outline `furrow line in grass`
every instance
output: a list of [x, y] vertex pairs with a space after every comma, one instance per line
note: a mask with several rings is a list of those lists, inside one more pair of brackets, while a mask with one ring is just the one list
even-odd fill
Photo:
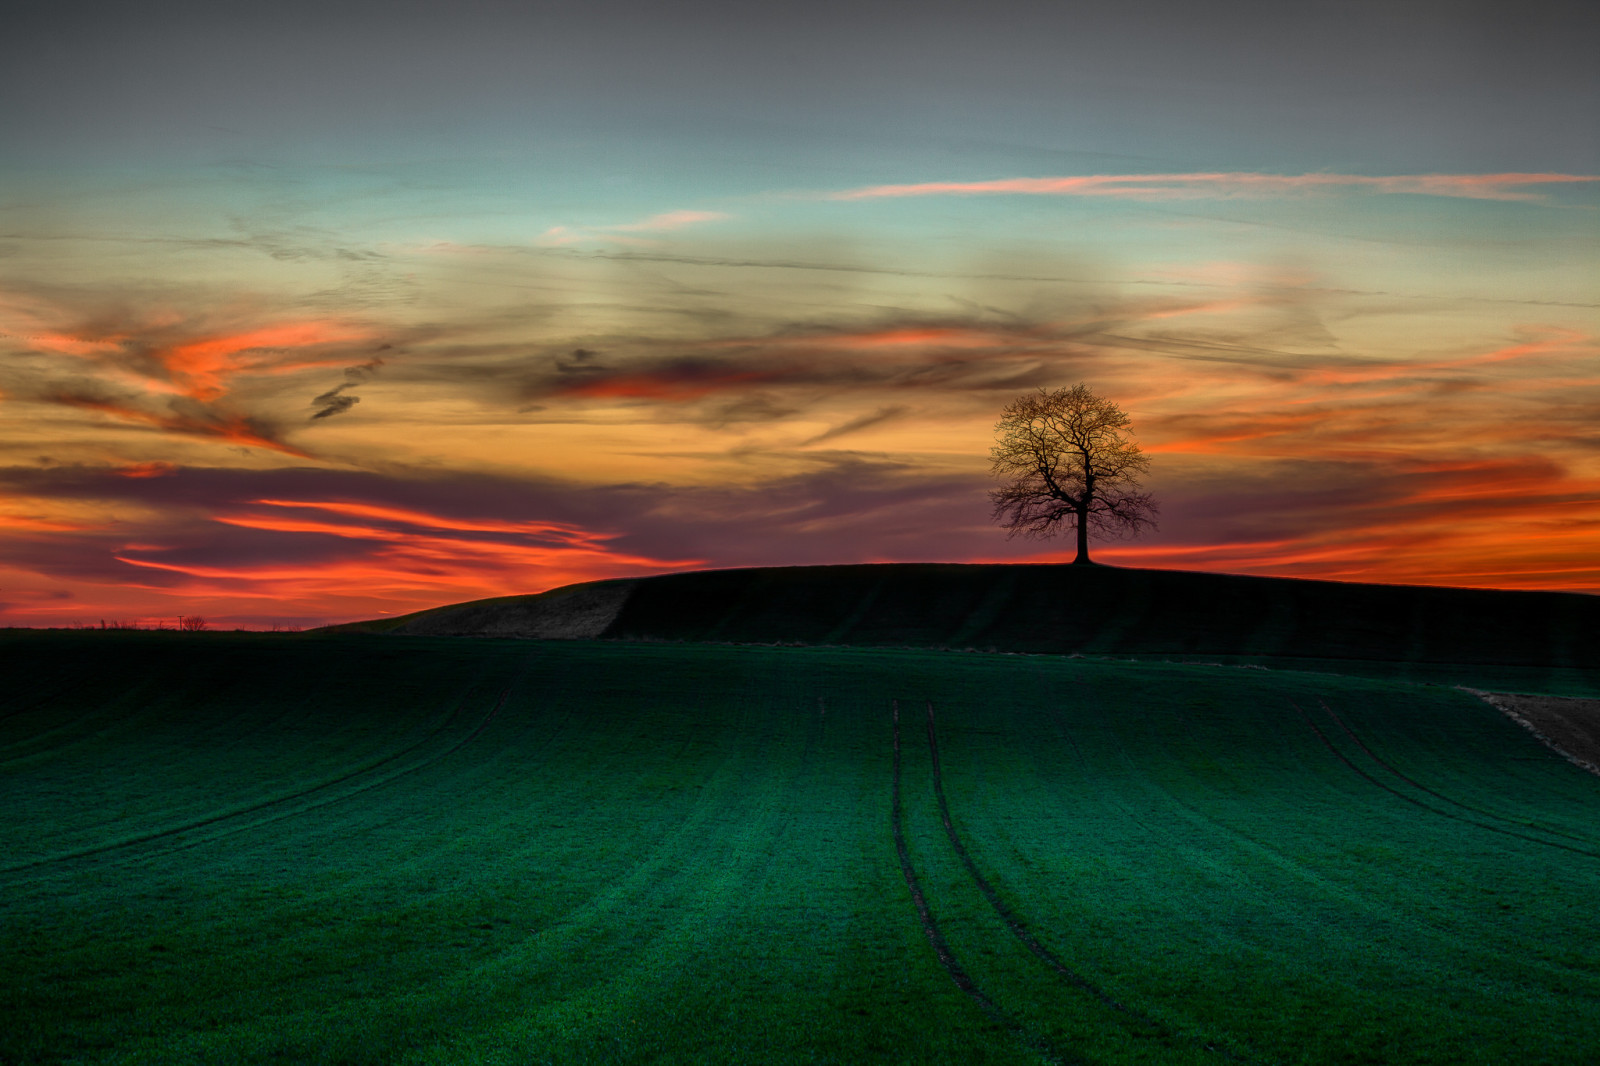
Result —
[[[1292, 876], [1314, 886], [1322, 893], [1375, 918], [1383, 917], [1388, 912], [1374, 906], [1371, 898], [1317, 871], [1305, 861], [1288, 856], [1276, 844], [1218, 821], [1170, 791], [1163, 788], [1166, 799], [1180, 808], [1185, 818], [1195, 822], [1203, 821], [1226, 833]], [[1404, 924], [1433, 940], [1443, 952], [1453, 955], [1460, 953], [1461, 941], [1458, 935], [1422, 922], [1414, 910]], [[1570, 974], [1575, 968], [1569, 965], [1537, 963], [1539, 968], [1553, 973]], [[1093, 691], [1088, 685], [1079, 682], [1085, 699], [1094, 700]], [[1491, 947], [1482, 949], [1503, 958], [1509, 958], [1513, 955]], [[1058, 711], [1054, 716], [1065, 735], [1070, 736]], [[1578, 967], [1579, 972], [1588, 976], [1588, 968]], [[1526, 962], [1526, 952], [1514, 956]]]
[[[68, 853], [45, 857], [0, 869], [0, 875], [81, 859], [157, 841], [301, 799], [376, 770], [414, 752], [435, 739], [457, 719], [465, 699], [457, 702], [441, 725], [417, 742], [378, 760], [307, 788], [176, 826]], [[203, 841], [189, 842], [171, 850], [193, 846], [347, 798], [445, 758], [482, 733], [498, 714], [510, 692], [509, 686], [501, 695], [489, 715], [465, 738], [444, 752], [362, 787], [262, 821], [257, 821], [208, 837]]]
[[[456, 753], [483, 733], [499, 714], [512, 690], [509, 685], [500, 695], [490, 712], [470, 733], [448, 749], [396, 770], [382, 777], [364, 781], [356, 787], [335, 795], [321, 796], [307, 804], [243, 824], [231, 825], [200, 839], [185, 841], [167, 850], [167, 854], [215, 842], [223, 838], [259, 828], [283, 819], [303, 815], [310, 811], [348, 800], [363, 793], [390, 783], [406, 775], [434, 765]], [[273, 802], [279, 803], [306, 796], [324, 789], [326, 785]], [[222, 818], [233, 817], [261, 809], [269, 803]], [[427, 738], [431, 739], [442, 731], [442, 727]], [[406, 750], [414, 750], [420, 744]]]
[[1082, 1061], [1063, 1059], [1049, 1046], [1007, 1016], [991, 998], [979, 988], [957, 960], [939, 929], [924, 896], [919, 879], [912, 864], [903, 828], [899, 703], [897, 699], [892, 704], [893, 750], [892, 827], [901, 870], [916, 909], [923, 932], [939, 961], [959, 989], [968, 996], [991, 1018], [1010, 1032], [1019, 1040], [1052, 1062]]
[[65, 695], [85, 686], [88, 682], [86, 678], [80, 677], [64, 687], [47, 695], [35, 699], [30, 702], [20, 706], [10, 708], [0, 715], [0, 721], [5, 721], [35, 709], [42, 705], [58, 699]]
[[1256, 1062], [1262, 1060], [1241, 1056], [1226, 1048], [1212, 1042], [1178, 1033], [1156, 1017], [1120, 1001], [1103, 988], [1069, 966], [1034, 937], [1012, 908], [1002, 900], [994, 887], [978, 868], [953, 824], [943, 784], [932, 701], [926, 703], [928, 744], [930, 750], [933, 784], [942, 822], [951, 846], [979, 891], [1011, 932], [1027, 949], [1064, 979], [1109, 1007], [1125, 1014], [1165, 1037], [1189, 1040], [1206, 1050], [1238, 1062]]
[[1291, 700], [1292, 707], [1297, 711], [1327, 749], [1354, 772], [1375, 786], [1411, 804], [1441, 816], [1486, 830], [1548, 847], [1555, 848], [1592, 858], [1600, 858], [1600, 852], [1594, 851], [1544, 839], [1464, 816], [1455, 812], [1435, 806], [1397, 789], [1374, 777], [1353, 762], [1337, 748], [1306, 712]]
[[1370, 748], [1356, 732], [1320, 696], [1318, 702], [1324, 711], [1357, 745], [1371, 759], [1390, 773], [1414, 787], [1444, 802], [1485, 817], [1566, 838], [1586, 844], [1592, 844], [1592, 840], [1580, 835], [1499, 814], [1447, 796], [1416, 780], [1390, 764]]
[[[773, 735], [741, 730], [745, 742], [720, 756], [715, 772], [694, 788], [699, 795], [678, 827], [648, 835], [649, 854], [627, 871], [604, 882], [599, 892], [479, 967], [479, 972], [541, 974], [560, 990], [546, 984], [534, 1026], [562, 1031], [596, 1026], [600, 1018], [641, 1014], [666, 965], [681, 975], [704, 965], [711, 947], [736, 926], [735, 909], [748, 904], [747, 886], [778, 862], [779, 842], [796, 818], [795, 805], [774, 788], [750, 789], [752, 775], [769, 782], [768, 772], [780, 765], [788, 770], [791, 783], [806, 772], [819, 722], [815, 716], [797, 758], [785, 743], [781, 763], [768, 754]], [[612, 947], [606, 943], [624, 929], [649, 936], [648, 943]], [[440, 995], [478, 997], [459, 977]], [[586, 968], [593, 978], [574, 977]], [[609, 956], [616, 961], [606, 966], [599, 961]]]
[[[1146, 786], [1158, 792], [1167, 803], [1173, 805], [1177, 817], [1209, 832], [1223, 834], [1246, 854], [1261, 858], [1282, 874], [1308, 886], [1325, 899], [1337, 900], [1340, 905], [1363, 912], [1370, 918], [1380, 918], [1380, 912], [1369, 896], [1321, 872], [1312, 864], [1287, 852], [1273, 839], [1243, 830], [1193, 804], [1146, 776]], [[1304, 905], [1298, 902], [1299, 896], [1281, 900], [1279, 906], [1293, 913], [1295, 922], [1305, 928], [1316, 928], [1313, 899], [1307, 898]], [[1255, 941], [1250, 947], [1272, 956], [1291, 972], [1299, 967], [1277, 939], [1270, 942]], [[1076, 680], [1081, 699], [1100, 710], [1103, 718], [1111, 718], [1095, 689], [1080, 678]], [[1143, 765], [1133, 758], [1120, 736], [1114, 734], [1116, 746], [1128, 770], [1132, 772]], [[1170, 830], [1159, 836], [1119, 800], [1131, 819], [1165, 847], [1170, 842]], [[1071, 728], [1058, 710], [1051, 714], [1064, 737], [1077, 749], [1077, 742], [1072, 739]], [[1422, 932], [1439, 943], [1458, 944], [1457, 938], [1430, 928], [1421, 928]], [[1216, 854], [1220, 851], [1207, 844], [1207, 854]]]
[[[1418, 895], [1403, 891], [1398, 910], [1393, 896], [1376, 894], [1369, 883], [1356, 887], [1318, 872], [1317, 866], [1282, 850], [1277, 837], [1265, 838], [1232, 828], [1214, 815], [1203, 815], [1216, 829], [1223, 830], [1278, 867], [1316, 887], [1323, 896], [1344, 901], [1369, 920], [1428, 940], [1432, 946], [1407, 956], [1400, 962], [1411, 974], [1409, 980], [1438, 985], [1443, 974], [1479, 973], [1512, 974], [1504, 979], [1507, 988], [1525, 979], [1523, 966], [1539, 974], [1540, 987], [1569, 987], [1574, 980], [1587, 989], [1593, 970], [1579, 962], [1531, 956], [1525, 944], [1498, 947], [1481, 936], [1463, 936], [1461, 930], [1430, 920], [1431, 900], [1428, 909], [1417, 906]], [[1325, 929], [1331, 949], [1351, 953], [1358, 959], [1373, 945], [1371, 936], [1351, 937], [1338, 922], [1330, 926], [1305, 920], [1316, 916], [1314, 898], [1290, 892], [1272, 898], [1273, 908], [1321, 940]], [[1317, 942], [1307, 945], [1311, 950], [1297, 959], [1294, 944], [1280, 935], [1266, 940], [1257, 939], [1251, 946], [1279, 960], [1276, 968], [1264, 968], [1260, 981], [1280, 976], [1290, 987], [1303, 986], [1306, 976], [1316, 975], [1317, 979], [1338, 980], [1317, 964]], [[1314, 734], [1301, 733], [1302, 740], [1294, 744], [1298, 766], [1314, 772], [1317, 765], [1316, 745], [1306, 749]], [[1203, 813], [1169, 789], [1162, 789], [1188, 819]], [[1079, 684], [1088, 700], [1093, 701], [1095, 690], [1080, 678]], [[1313, 839], [1332, 839], [1328, 828], [1315, 828]], [[1337, 778], [1322, 781], [1327, 789], [1341, 789]], [[1250, 810], [1250, 814], [1267, 814], [1271, 808], [1263, 804]], [[1282, 720], [1286, 738], [1294, 736], [1289, 720]], [[1118, 717], [1105, 710], [1100, 717], [1111, 722]], [[1408, 1052], [1397, 1047], [1396, 1053], [1403, 1059]], [[1367, 805], [1376, 814], [1382, 805]], [[1130, 771], [1136, 766], [1132, 759], [1127, 764]], [[1375, 905], [1381, 897], [1388, 906]], [[1285, 1050], [1291, 1059], [1296, 1052]]]
[[[130, 716], [115, 719], [110, 723], [87, 732], [73, 733], [74, 729], [97, 718], [111, 717], [114, 709], [109, 702], [90, 706], [70, 719], [40, 732], [0, 745], [0, 752], [10, 752], [29, 745], [35, 746], [35, 750], [0, 756], [0, 765], [8, 766], [46, 756], [56, 756], [66, 747], [104, 738], [107, 732], [132, 728], [140, 714], [149, 711], [148, 707], [136, 708]], [[147, 680], [118, 693], [119, 703], [129, 703], [151, 685]], [[67, 734], [59, 743], [41, 747], [43, 741]]]

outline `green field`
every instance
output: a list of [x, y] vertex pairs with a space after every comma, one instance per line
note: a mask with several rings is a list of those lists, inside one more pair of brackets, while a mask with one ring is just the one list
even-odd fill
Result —
[[7, 681], [0, 742], [0, 1062], [411, 1062], [1580, 1063], [1600, 1059], [1600, 781], [1569, 765], [1486, 705], [1449, 687], [1310, 672], [997, 654], [676, 644], [103, 632], [0, 636]]

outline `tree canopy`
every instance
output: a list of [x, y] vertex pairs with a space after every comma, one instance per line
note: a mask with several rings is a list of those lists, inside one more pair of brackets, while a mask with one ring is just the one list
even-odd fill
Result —
[[1067, 528], [1076, 532], [1077, 564], [1089, 564], [1089, 537], [1127, 538], [1154, 527], [1158, 506], [1150, 495], [1138, 490], [1150, 461], [1128, 436], [1131, 420], [1118, 406], [1080, 383], [1071, 387], [1025, 394], [1008, 404], [996, 426], [997, 442], [991, 451], [992, 473], [1004, 481], [1001, 487], [990, 492], [995, 520], [1012, 536], [1049, 537]]

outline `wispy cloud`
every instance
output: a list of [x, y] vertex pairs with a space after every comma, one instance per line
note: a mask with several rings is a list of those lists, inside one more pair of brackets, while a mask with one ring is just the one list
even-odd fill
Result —
[[381, 358], [374, 358], [364, 363], [346, 368], [344, 372], [345, 382], [314, 397], [310, 404], [318, 408], [310, 417], [312, 421], [325, 419], [345, 412], [361, 401], [359, 397], [349, 392], [373, 375], [384, 362]]
[[657, 214], [636, 222], [599, 228], [611, 232], [660, 232], [680, 230], [693, 225], [724, 220], [732, 217], [724, 212], [699, 210], [678, 210]]
[[[368, 347], [373, 339], [370, 329], [341, 319], [261, 316], [254, 321], [219, 322], [222, 314], [190, 316], [168, 309], [86, 309], [58, 306], [48, 300], [12, 295], [0, 301], [0, 325], [7, 326], [3, 348], [10, 350], [0, 369], [12, 399], [94, 412], [109, 419], [191, 437], [211, 437], [230, 444], [264, 448], [305, 459], [310, 453], [284, 440], [275, 419], [251, 409], [235, 395], [241, 384], [349, 363], [352, 349]], [[345, 369], [345, 383], [317, 397], [318, 419], [348, 409], [357, 399], [345, 393], [381, 363], [378, 359]]]
[[1536, 187], [1600, 182], [1600, 176], [1553, 173], [1436, 174], [1378, 176], [1329, 173], [1286, 175], [1244, 172], [1185, 173], [1004, 178], [982, 181], [946, 181], [876, 185], [827, 194], [828, 199], [850, 201], [928, 196], [1017, 194], [1119, 198], [1151, 201], [1267, 197], [1342, 190], [1507, 201], [1542, 202], [1546, 197]]
[[679, 231], [695, 225], [726, 220], [733, 217], [725, 212], [704, 210], [676, 210], [657, 214], [634, 222], [600, 226], [571, 226], [559, 225], [551, 227], [542, 234], [537, 243], [549, 247], [557, 247], [592, 242], [605, 242], [643, 247], [653, 246], [659, 242], [635, 234], [655, 234]]
[[41, 392], [35, 399], [98, 413], [120, 421], [145, 426], [168, 433], [214, 439], [231, 444], [267, 449], [298, 458], [311, 459], [309, 453], [281, 439], [277, 428], [266, 420], [176, 398], [170, 401], [163, 410], [139, 405], [137, 401], [107, 397], [70, 389]]
[[884, 423], [907, 413], [909, 408], [904, 405], [890, 405], [862, 415], [830, 428], [801, 442], [802, 447], [808, 446], [835, 439]]

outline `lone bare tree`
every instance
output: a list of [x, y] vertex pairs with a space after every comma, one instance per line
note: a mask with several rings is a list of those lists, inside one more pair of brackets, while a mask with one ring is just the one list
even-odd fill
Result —
[[991, 452], [993, 474], [1005, 480], [1003, 486], [990, 492], [994, 517], [1011, 536], [1049, 537], [1064, 527], [1076, 530], [1076, 564], [1089, 564], [1088, 537], [1129, 537], [1154, 527], [1158, 506], [1149, 494], [1137, 490], [1150, 461], [1126, 435], [1131, 420], [1122, 410], [1081, 383], [1070, 388], [1024, 394], [1008, 405], [996, 427], [997, 443]]

